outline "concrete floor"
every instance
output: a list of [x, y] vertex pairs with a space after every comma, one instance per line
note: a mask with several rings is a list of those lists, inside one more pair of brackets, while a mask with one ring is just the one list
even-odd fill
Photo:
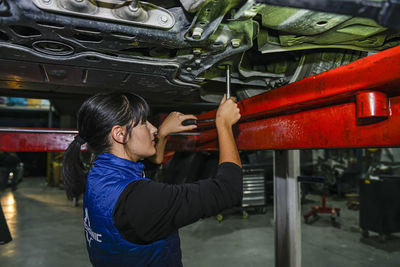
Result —
[[[4, 267], [35, 266], [45, 267], [49, 266], [68, 267], [90, 266], [85, 246], [81, 208], [73, 208], [71, 202], [67, 201], [63, 190], [46, 187], [44, 178], [26, 178], [19, 186], [17, 191], [13, 192], [9, 189], [1, 193], [1, 202], [13, 239], [9, 244], [0, 245], [0, 266]], [[274, 256], [272, 215], [272, 206], [269, 206], [266, 214], [258, 214], [250, 213], [249, 219], [243, 219], [239, 211], [234, 211], [224, 214], [224, 220], [220, 223], [214, 218], [207, 218], [180, 230], [183, 255], [183, 262], [185, 267], [196, 267], [229, 266], [233, 267], [274, 266]], [[312, 225], [302, 224], [302, 267], [333, 266], [349, 267], [360, 266], [364, 267], [373, 266], [400, 266], [400, 234], [395, 234], [384, 244], [378, 242], [377, 236], [373, 234], [369, 239], [363, 239], [358, 231], [358, 212], [349, 210], [345, 206], [344, 200], [338, 201], [328, 201], [337, 206], [342, 207], [341, 228], [332, 227], [328, 217], [323, 217]], [[310, 202], [303, 205], [303, 212], [308, 211], [309, 207], [314, 204]], [[308, 197], [317, 201], [318, 197]]]

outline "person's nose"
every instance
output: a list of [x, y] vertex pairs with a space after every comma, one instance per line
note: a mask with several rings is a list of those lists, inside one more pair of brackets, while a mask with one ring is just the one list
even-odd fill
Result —
[[157, 128], [154, 126], [149, 122], [148, 123], [148, 128], [150, 129], [150, 133], [153, 135], [157, 132]]

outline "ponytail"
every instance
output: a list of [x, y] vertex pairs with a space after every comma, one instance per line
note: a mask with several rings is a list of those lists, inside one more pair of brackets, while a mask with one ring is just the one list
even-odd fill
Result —
[[114, 125], [126, 126], [126, 131], [130, 133], [132, 128], [137, 126], [141, 122], [147, 121], [149, 110], [148, 105], [144, 99], [139, 96], [129, 92], [113, 92], [111, 93], [102, 93], [92, 96], [83, 103], [78, 112], [77, 121], [78, 134], [68, 147], [64, 155], [63, 166], [63, 175], [66, 192], [68, 199], [77, 198], [85, 191], [86, 175], [89, 168], [85, 168], [81, 158], [81, 146], [87, 142], [88, 147], [93, 154], [97, 156], [101, 153], [109, 152], [111, 145], [109, 139], [109, 135]]
[[85, 142], [78, 134], [68, 147], [64, 154], [63, 167], [63, 175], [66, 192], [68, 199], [77, 198], [84, 192], [85, 188], [85, 179], [86, 174], [84, 166], [81, 159], [81, 147]]

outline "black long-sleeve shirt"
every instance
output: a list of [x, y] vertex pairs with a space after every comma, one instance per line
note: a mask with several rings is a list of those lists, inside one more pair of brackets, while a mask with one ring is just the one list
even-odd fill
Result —
[[235, 164], [230, 162], [226, 162], [219, 165], [217, 172], [216, 179], [210, 180], [202, 180], [191, 184], [171, 185], [145, 180], [142, 180], [133, 182], [126, 187], [118, 199], [114, 212], [113, 219], [116, 227], [124, 238], [132, 243], [141, 244], [147, 244], [166, 237], [179, 228], [192, 223], [202, 218], [218, 214], [221, 210], [237, 205], [242, 198], [242, 175], [241, 168]]

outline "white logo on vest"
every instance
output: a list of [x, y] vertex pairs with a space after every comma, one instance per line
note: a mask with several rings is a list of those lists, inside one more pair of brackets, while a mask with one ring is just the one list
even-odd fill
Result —
[[91, 244], [91, 241], [94, 240], [98, 242], [102, 242], [99, 238], [103, 235], [93, 232], [93, 230], [91, 228], [88, 212], [87, 208], [85, 208], [84, 224], [84, 228], [87, 242], [88, 242], [90, 248]]

